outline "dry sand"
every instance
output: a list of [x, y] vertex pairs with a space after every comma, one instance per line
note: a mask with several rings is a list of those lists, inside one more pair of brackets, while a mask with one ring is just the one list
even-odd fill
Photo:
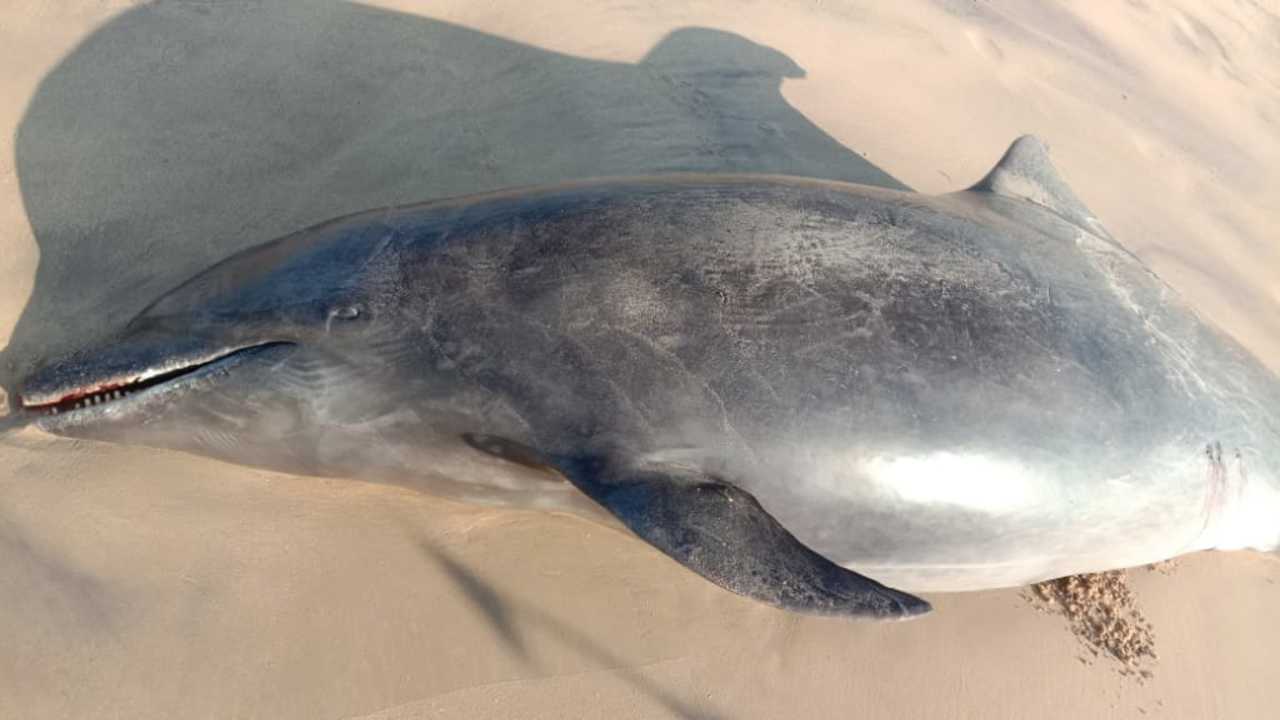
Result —
[[[10, 0], [0, 22], [0, 121], [8, 128], [0, 171], [0, 380], [10, 381], [39, 360], [107, 334], [160, 291], [234, 250], [345, 211], [522, 183], [672, 169], [759, 170], [858, 180], [939, 193], [979, 178], [1016, 134], [1035, 131], [1049, 141], [1062, 172], [1119, 239], [1273, 368], [1280, 368], [1280, 7], [1266, 2], [856, 2], [381, 2], [161, 2]], [[1013, 590], [931, 597], [938, 612], [912, 624], [876, 625], [789, 616], [721, 592], [624, 534], [567, 517], [465, 508], [389, 487], [273, 475], [171, 453], [71, 442], [29, 432], [0, 441], [0, 717], [172, 718], [949, 717], [1269, 717], [1280, 704], [1280, 563], [1274, 555], [1206, 554], [1185, 559], [1175, 574], [1132, 573], [1132, 592], [1157, 633], [1160, 658], [1148, 683], [1129, 682], [1102, 664], [1087, 665], [1061, 617], [1036, 612]]]

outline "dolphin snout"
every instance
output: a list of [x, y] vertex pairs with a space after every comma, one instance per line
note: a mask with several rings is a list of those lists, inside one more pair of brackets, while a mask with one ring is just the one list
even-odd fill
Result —
[[269, 350], [278, 351], [295, 345], [291, 342], [273, 341], [226, 344], [197, 337], [156, 336], [123, 339], [93, 350], [77, 352], [34, 373], [21, 385], [16, 404], [19, 414], [40, 417], [76, 412], [109, 404], [113, 407], [126, 397], [177, 385], [182, 381], [205, 375], [217, 367], [230, 367], [242, 360]]
[[113, 342], [98, 348], [81, 350], [41, 368], [29, 376], [18, 387], [17, 406], [30, 409], [116, 391], [173, 369], [190, 365], [195, 360], [209, 353], [208, 345], [192, 338], [153, 338]]

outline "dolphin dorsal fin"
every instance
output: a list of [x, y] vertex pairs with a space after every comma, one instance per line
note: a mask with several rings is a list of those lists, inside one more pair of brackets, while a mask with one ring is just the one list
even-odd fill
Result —
[[1040, 139], [1032, 135], [1023, 135], [1013, 142], [996, 165], [977, 183], [968, 189], [969, 192], [989, 193], [1008, 198], [1027, 201], [1043, 207], [1084, 230], [1107, 239], [1111, 237], [1091, 211], [1083, 204], [1057, 172], [1050, 159], [1047, 147]]

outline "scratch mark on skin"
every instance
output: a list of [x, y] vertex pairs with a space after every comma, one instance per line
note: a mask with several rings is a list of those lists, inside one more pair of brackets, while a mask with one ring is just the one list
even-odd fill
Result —
[[674, 369], [686, 380], [701, 388], [707, 396], [714, 400], [723, 427], [737, 440], [740, 450], [748, 455], [751, 462], [758, 462], [747, 440], [731, 421], [729, 413], [723, 398], [708, 380], [690, 370], [679, 357], [661, 348], [647, 338], [632, 331], [615, 327], [614, 332], [632, 339], [648, 348], [657, 358], [665, 362], [668, 367]]
[[773, 384], [764, 374], [754, 369], [749, 369], [747, 373], [751, 378], [759, 382], [760, 386], [764, 389], [768, 391], [771, 400], [780, 405], [782, 404], [782, 398]]
[[364, 270], [375, 261], [380, 259], [392, 242], [396, 235], [395, 231], [388, 231], [379, 241], [377, 245], [361, 265], [355, 270], [356, 274]]
[[1208, 483], [1204, 505], [1202, 513], [1204, 518], [1200, 533], [1202, 539], [1208, 531], [1216, 517], [1220, 515], [1225, 505], [1228, 477], [1227, 468], [1222, 458], [1222, 447], [1220, 442], [1213, 442], [1205, 446], [1204, 453], [1208, 461]]
[[[874, 336], [874, 331], [862, 326], [851, 330], [847, 330], [823, 337], [823, 339], [808, 343], [796, 349], [795, 353], [796, 357], [807, 359], [824, 354], [824, 349], [836, 346], [842, 346], [845, 340], [864, 340]], [[838, 348], [843, 352], [843, 347]]]
[[[548, 344], [555, 346], [567, 346], [584, 358], [592, 357], [583, 343], [563, 333], [555, 332], [547, 322], [531, 317], [517, 314], [513, 312], [505, 312], [499, 318], [509, 323], [521, 325], [539, 333]], [[611, 396], [617, 400], [628, 418], [637, 422], [643, 427], [645, 433], [651, 433], [655, 430], [625, 391], [621, 388], [613, 378], [606, 373], [595, 373], [592, 378], [603, 381], [609, 389]], [[447, 357], [461, 367], [470, 356], [484, 354], [480, 348], [476, 347], [460, 355], [444, 352], [442, 356]], [[527, 426], [527, 421], [522, 413], [517, 413]]]
[[[609, 373], [597, 374], [597, 379], [603, 379], [613, 396], [621, 402], [624, 409], [628, 412], [628, 416], [641, 424], [646, 433], [651, 433], [654, 429], [652, 425], [635, 405], [632, 399]], [[568, 345], [584, 357], [591, 357], [584, 344], [566, 335], [554, 333], [545, 322], [535, 322], [531, 324], [541, 332], [549, 341], [562, 343]]]
[[[1195, 369], [1191, 351], [1176, 340], [1160, 325], [1147, 308], [1135, 298], [1119, 273], [1122, 267], [1130, 267], [1128, 263], [1121, 265], [1114, 261], [1118, 256], [1133, 257], [1126, 252], [1119, 251], [1110, 244], [1099, 242], [1079, 243], [1086, 255], [1096, 260], [1095, 266], [1101, 273], [1115, 296], [1132, 312], [1140, 318], [1144, 328], [1162, 348], [1163, 354], [1169, 361], [1166, 365], [1172, 376], [1187, 396], [1194, 396], [1196, 388], [1202, 393], [1210, 392], [1210, 387]], [[1171, 291], [1157, 279], [1161, 288], [1161, 301]]]
[[1247, 470], [1241, 450], [1236, 447], [1234, 454], [1236, 465], [1240, 479], [1238, 486], [1235, 490], [1235, 499], [1237, 502], [1241, 501], [1245, 498], [1249, 479]]
[[751, 319], [737, 321], [738, 326], [767, 325], [771, 324], [773, 320], [779, 316], [793, 312], [812, 305], [818, 301], [827, 299], [820, 293], [805, 285], [794, 285], [809, 292], [810, 296], [797, 301], [769, 308], [763, 313], [753, 314]]

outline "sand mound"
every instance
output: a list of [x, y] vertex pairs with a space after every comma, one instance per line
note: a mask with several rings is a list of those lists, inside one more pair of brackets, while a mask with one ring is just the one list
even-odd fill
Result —
[[[1092, 658], [1108, 658], [1122, 664], [1121, 674], [1145, 680], [1152, 677], [1151, 666], [1157, 659], [1152, 625], [1145, 618], [1136, 603], [1124, 571], [1112, 571], [1104, 573], [1076, 575], [1038, 583], [1030, 587], [1025, 596], [1039, 609], [1062, 614], [1066, 618], [1070, 630], [1091, 654]], [[1084, 659], [1090, 665], [1091, 659]]]

